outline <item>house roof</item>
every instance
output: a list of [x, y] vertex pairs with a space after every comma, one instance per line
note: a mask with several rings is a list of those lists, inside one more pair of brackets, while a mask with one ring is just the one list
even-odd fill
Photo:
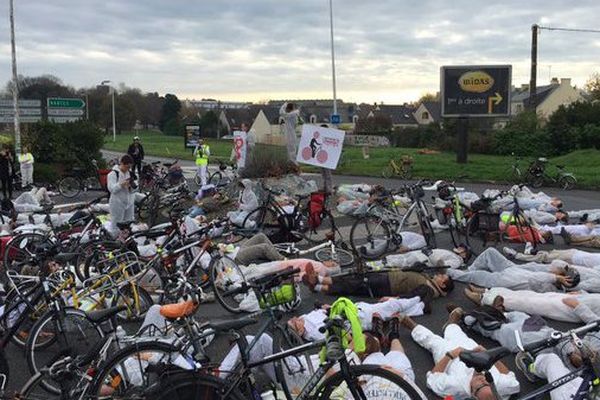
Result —
[[250, 125], [252, 124], [258, 113], [258, 111], [251, 108], [242, 108], [238, 109], [229, 109], [223, 110], [228, 123], [231, 129], [240, 128], [243, 123]]
[[375, 105], [361, 104], [359, 112], [358, 111], [359, 118], [365, 118], [369, 116], [371, 112], [375, 115], [378, 114], [389, 117], [393, 125], [417, 125], [417, 121], [415, 119], [413, 114], [415, 109], [406, 105]]
[[[552, 85], [538, 86], [536, 89], [535, 106], [537, 107], [539, 105], [558, 88], [561, 86], [556, 84], [550, 84]], [[512, 92], [511, 97], [511, 102], [516, 103], [528, 103], [530, 97], [530, 93], [528, 89], [517, 89]]]
[[437, 122], [441, 120], [441, 103], [438, 101], [428, 101], [422, 103], [429, 113], [430, 117], [432, 118], [434, 122]]
[[[291, 100], [287, 102], [292, 102], [300, 107], [300, 116], [305, 122], [309, 122], [312, 115], [316, 116], [316, 123], [330, 123], [330, 117], [333, 112], [333, 100], [299, 100], [297, 101]], [[341, 100], [337, 100], [337, 113], [340, 115], [341, 123], [351, 123], [357, 111], [357, 105], [354, 103], [346, 103]], [[287, 101], [270, 101], [266, 107], [275, 107], [278, 116], [280, 106]]]
[[252, 109], [256, 110], [256, 116], [262, 110], [265, 116], [269, 122], [270, 124], [274, 125], [278, 124], [279, 120], [279, 108], [275, 106], [267, 105], [257, 105], [259, 104], [249, 107]]

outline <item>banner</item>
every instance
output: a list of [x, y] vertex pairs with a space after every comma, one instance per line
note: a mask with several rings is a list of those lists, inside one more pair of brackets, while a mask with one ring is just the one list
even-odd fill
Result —
[[234, 148], [234, 155], [237, 162], [237, 166], [238, 170], [243, 169], [246, 163], [247, 149], [247, 137], [245, 132], [241, 131], [234, 131], [233, 134], [234, 138], [233, 142]]
[[316, 125], [304, 124], [298, 148], [297, 162], [329, 169], [336, 169], [341, 153], [344, 140], [345, 132], [340, 130], [330, 128], [322, 127]]
[[186, 125], [185, 128], [184, 144], [185, 148], [196, 148], [198, 141], [200, 137], [200, 126], [198, 125]]

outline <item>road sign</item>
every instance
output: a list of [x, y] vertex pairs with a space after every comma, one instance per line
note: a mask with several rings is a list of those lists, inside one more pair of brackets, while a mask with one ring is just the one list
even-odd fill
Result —
[[[26, 107], [37, 108], [41, 107], [41, 101], [39, 100], [28, 100], [22, 99], [24, 100], [18, 100], [19, 107]], [[13, 108], [13, 104], [14, 104], [12, 100], [0, 100], [0, 108]]]
[[81, 119], [80, 117], [72, 116], [52, 116], [48, 115], [48, 121], [58, 123], [75, 122]]
[[[41, 120], [41, 115], [37, 116], [21, 116], [20, 119], [20, 123], [33, 123], [37, 122]], [[12, 115], [0, 115], [0, 123], [13, 123], [14, 121], [14, 116]]]
[[85, 107], [85, 101], [81, 99], [75, 98], [47, 98], [47, 105], [48, 109], [54, 108], [73, 109], [81, 109]]
[[199, 125], [185, 125], [184, 148], [195, 148], [198, 144], [198, 142], [201, 136], [201, 129]]
[[509, 64], [498, 66], [441, 66], [441, 83], [442, 117], [494, 117], [510, 115], [511, 78], [512, 68]]
[[80, 117], [83, 116], [85, 111], [82, 109], [54, 109], [50, 108], [49, 110], [48, 108], [48, 116], [76, 116]]
[[334, 124], [340, 124], [341, 122], [341, 116], [338, 114], [332, 114], [331, 117], [331, 123]]
[[[41, 109], [37, 108], [19, 108], [19, 115], [22, 116], [28, 115], [32, 116], [34, 115], [41, 116]], [[14, 116], [14, 109], [12, 108], [0, 108], [0, 115], [7, 115]]]

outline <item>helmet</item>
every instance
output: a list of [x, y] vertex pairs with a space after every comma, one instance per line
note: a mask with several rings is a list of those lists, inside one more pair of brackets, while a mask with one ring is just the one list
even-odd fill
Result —
[[443, 200], [448, 200], [451, 196], [450, 186], [445, 182], [443, 182], [438, 185], [438, 196]]
[[571, 278], [569, 279], [573, 282], [569, 285], [567, 285], [562, 287], [564, 290], [571, 289], [575, 287], [579, 284], [581, 279], [580, 274], [577, 270], [567, 265], [567, 266], [564, 267], [565, 275], [566, 278]]
[[138, 140], [139, 141], [140, 140], [139, 136], [135, 136], [133, 139], [134, 141]]
[[279, 305], [279, 310], [283, 312], [289, 312], [293, 311], [298, 308], [301, 304], [300, 289], [297, 284], [294, 284], [295, 288], [295, 292], [296, 294], [294, 299], [286, 303]]

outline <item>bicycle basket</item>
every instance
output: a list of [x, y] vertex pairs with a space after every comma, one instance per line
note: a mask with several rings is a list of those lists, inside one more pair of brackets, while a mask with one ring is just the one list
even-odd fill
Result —
[[308, 223], [310, 228], [316, 228], [320, 226], [322, 218], [322, 214], [325, 206], [326, 194], [323, 192], [315, 192], [310, 195], [309, 208], [309, 214]]
[[285, 283], [279, 286], [274, 287], [267, 290], [266, 292], [260, 293], [259, 305], [261, 309], [265, 309], [268, 307], [274, 307], [287, 305], [295, 302], [297, 298], [297, 289], [295, 284], [292, 282], [290, 283]]
[[500, 219], [500, 214], [496, 213], [491, 213], [481, 212], [477, 214], [477, 229], [481, 231], [494, 232], [498, 231], [499, 227]]

